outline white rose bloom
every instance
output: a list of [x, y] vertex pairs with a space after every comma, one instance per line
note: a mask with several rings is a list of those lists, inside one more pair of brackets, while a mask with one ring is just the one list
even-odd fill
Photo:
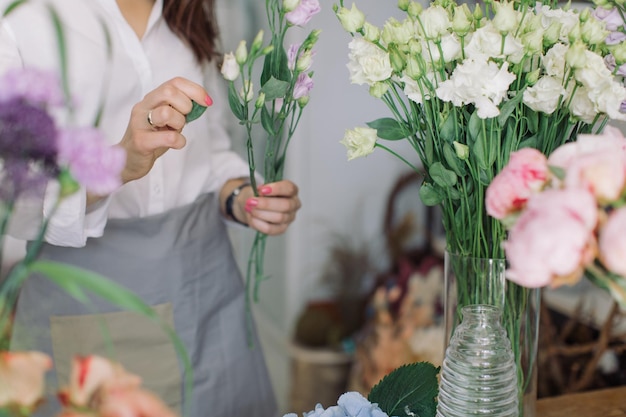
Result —
[[[462, 50], [460, 41], [456, 34], [447, 34], [441, 38], [440, 43], [443, 54], [443, 60], [446, 64], [454, 61], [461, 57]], [[429, 63], [434, 62], [439, 62], [441, 59], [441, 54], [436, 41], [431, 40], [427, 41], [423, 40], [422, 45], [423, 57], [425, 61]]]
[[489, 22], [484, 27], [477, 29], [469, 41], [465, 50], [467, 57], [473, 57], [481, 55], [496, 58], [506, 59], [512, 63], [520, 63], [524, 55], [524, 49], [523, 45], [519, 39], [510, 34], [506, 35], [504, 43], [504, 48], [502, 48], [502, 36], [496, 28]]
[[237, 79], [240, 74], [240, 69], [239, 65], [236, 60], [234, 53], [231, 52], [224, 55], [223, 62], [221, 68], [221, 73], [226, 80], [233, 81]]
[[572, 114], [577, 117], [581, 120], [586, 123], [592, 123], [594, 119], [598, 112], [596, 110], [594, 104], [589, 97], [589, 91], [585, 87], [579, 86], [576, 90], [570, 102], [569, 108]]
[[344, 138], [339, 142], [347, 148], [348, 152], [348, 161], [362, 156], [367, 156], [373, 152], [377, 139], [377, 130], [367, 127], [355, 127], [357, 128], [345, 130]]
[[347, 65], [350, 73], [350, 79], [352, 83], [361, 85], [362, 84], [372, 85], [376, 82], [383, 81], [389, 78], [392, 73], [392, 69], [388, 53], [387, 53], [377, 46], [361, 38], [355, 38], [349, 44], [349, 61]]
[[448, 31], [451, 27], [451, 21], [447, 11], [442, 7], [438, 5], [432, 5], [420, 13], [419, 19], [421, 24], [420, 28], [423, 30], [424, 36], [428, 39], [435, 39], [448, 33]]
[[344, 7], [340, 8], [336, 13], [339, 20], [345, 30], [352, 33], [356, 32], [362, 28], [365, 23], [365, 17], [364, 13], [357, 9], [356, 5], [354, 2], [350, 10]]
[[566, 98], [567, 92], [558, 78], [549, 76], [546, 76], [539, 79], [535, 85], [526, 89], [523, 94], [523, 102], [530, 108], [535, 111], [551, 114], [555, 111], [561, 102], [562, 98]]
[[547, 51], [543, 59], [543, 66], [546, 71], [547, 75], [558, 77], [563, 77], [565, 73], [566, 62], [565, 57], [568, 50], [568, 46], [564, 44], [558, 43], [551, 48]]
[[452, 102], [456, 106], [462, 106], [469, 103], [475, 104], [480, 118], [487, 118], [496, 117], [499, 113], [498, 105], [506, 96], [509, 86], [515, 79], [515, 75], [508, 71], [508, 62], [503, 62], [501, 69], [495, 62], [489, 62], [484, 56], [480, 57], [468, 58], [454, 70], [450, 79], [443, 82], [435, 91], [440, 100]]

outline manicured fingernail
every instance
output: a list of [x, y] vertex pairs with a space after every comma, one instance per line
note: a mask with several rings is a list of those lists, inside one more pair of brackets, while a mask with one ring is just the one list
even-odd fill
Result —
[[272, 190], [273, 189], [269, 186], [264, 186], [260, 188], [260, 193], [265, 195], [270, 194], [271, 194]]
[[205, 102], [207, 106], [211, 106], [213, 103], [213, 99], [208, 95], [206, 95], [205, 100]]
[[245, 209], [248, 213], [251, 212], [252, 208], [257, 206], [258, 204], [258, 200], [254, 198], [249, 198], [246, 202]]

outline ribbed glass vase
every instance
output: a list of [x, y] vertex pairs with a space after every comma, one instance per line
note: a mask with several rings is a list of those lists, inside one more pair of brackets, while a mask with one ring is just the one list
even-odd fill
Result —
[[437, 412], [437, 417], [497, 416], [498, 417], [517, 417], [519, 412], [517, 376], [514, 356], [509, 339], [501, 323], [502, 312], [500, 308], [490, 305], [468, 305], [462, 308], [463, 321], [456, 328], [447, 348], [442, 366]]

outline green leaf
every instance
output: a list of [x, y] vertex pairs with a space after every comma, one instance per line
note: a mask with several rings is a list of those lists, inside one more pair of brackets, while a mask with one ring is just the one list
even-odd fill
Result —
[[233, 82], [229, 82], [228, 95], [228, 99], [231, 110], [237, 119], [241, 121], [245, 121], [244, 112], [244, 108], [239, 99], [239, 95], [236, 90]]
[[26, 2], [28, 0], [18, 0], [14, 1], [10, 4], [6, 8], [3, 13], [3, 16], [7, 16], [19, 6]]
[[424, 141], [424, 152], [426, 161], [426, 165], [430, 166], [434, 161], [434, 142], [433, 138], [429, 137], [425, 137], [427, 138]]
[[[470, 116], [469, 122], [469, 126], [468, 127], [470, 135], [468, 136], [473, 140], [471, 141], [476, 141], [480, 134], [481, 134], [482, 126], [482, 119], [479, 118], [476, 111]], [[472, 143], [468, 143], [469, 146]]]
[[528, 124], [528, 128], [531, 133], [535, 134], [538, 132], [539, 118], [539, 112], [532, 111], [528, 111], [527, 113], [526, 111], [526, 119]]
[[429, 175], [433, 180], [436, 184], [444, 188], [450, 187], [454, 186], [457, 182], [457, 176], [453, 171], [448, 169], [440, 162], [436, 162], [432, 164], [428, 171]]
[[478, 164], [479, 168], [486, 170], [490, 168], [495, 161], [496, 157], [495, 147], [491, 146], [487, 143], [487, 139], [485, 134], [479, 134], [473, 147], [473, 154]]
[[407, 133], [408, 129], [402, 124], [396, 120], [392, 118], [381, 118], [376, 120], [366, 123], [369, 127], [377, 130], [377, 134], [379, 138], [387, 140], [398, 140], [405, 139], [408, 135]]
[[274, 121], [272, 117], [267, 109], [265, 105], [261, 108], [261, 124], [264, 129], [268, 134], [270, 136], [275, 136]]
[[538, 137], [537, 135], [533, 135], [533, 136], [527, 138], [520, 142], [519, 146], [518, 147], [519, 149], [528, 147], [538, 149], [539, 143]]
[[453, 142], [456, 138], [456, 134], [457, 122], [455, 117], [453, 117], [452, 113], [449, 113], [442, 124], [439, 130], [439, 134], [441, 138], [448, 142]]
[[195, 120], [201, 116], [206, 110], [208, 106], [203, 106], [192, 100], [192, 108], [190, 112], [186, 115], [186, 123], [188, 123]]
[[566, 173], [565, 169], [561, 167], [549, 165], [548, 168], [551, 173], [557, 178], [562, 181], [565, 177]]
[[459, 176], [463, 176], [466, 174], [465, 163], [459, 159], [455, 151], [452, 146], [448, 143], [444, 143], [443, 148], [443, 152], [444, 158], [449, 167]]
[[444, 199], [444, 194], [442, 190], [429, 183], [424, 182], [420, 188], [419, 193], [420, 198], [423, 203], [427, 206], [435, 206], [441, 203]]
[[272, 38], [271, 44], [274, 45], [274, 49], [269, 54], [265, 56], [262, 73], [260, 79], [261, 85], [262, 87], [273, 77], [279, 80], [290, 82], [291, 80], [291, 72], [288, 66], [288, 58], [284, 49], [282, 40], [276, 36]]
[[384, 377], [378, 384], [373, 387], [368, 396], [369, 402], [376, 403], [389, 416], [404, 416], [435, 417], [436, 411], [438, 388], [438, 375], [440, 368], [426, 362], [419, 362], [401, 366]]
[[524, 89], [521, 89], [517, 95], [503, 104], [500, 110], [500, 114], [498, 115], [497, 120], [500, 126], [503, 127], [507, 121], [509, 117], [517, 107], [520, 102], [522, 101]]
[[263, 86], [261, 89], [261, 92], [265, 93], [265, 101], [271, 101], [278, 98], [284, 98], [286, 95], [290, 85], [288, 82], [279, 80], [273, 77], [271, 77]]

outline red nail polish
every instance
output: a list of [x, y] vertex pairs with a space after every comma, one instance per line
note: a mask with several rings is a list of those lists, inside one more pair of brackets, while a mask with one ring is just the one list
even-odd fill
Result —
[[272, 192], [272, 188], [269, 186], [264, 186], [260, 188], [261, 195], [262, 194], [266, 195], [271, 193]]
[[213, 99], [208, 95], [206, 95], [205, 100], [205, 102], [207, 106], [211, 106], [213, 103]]

